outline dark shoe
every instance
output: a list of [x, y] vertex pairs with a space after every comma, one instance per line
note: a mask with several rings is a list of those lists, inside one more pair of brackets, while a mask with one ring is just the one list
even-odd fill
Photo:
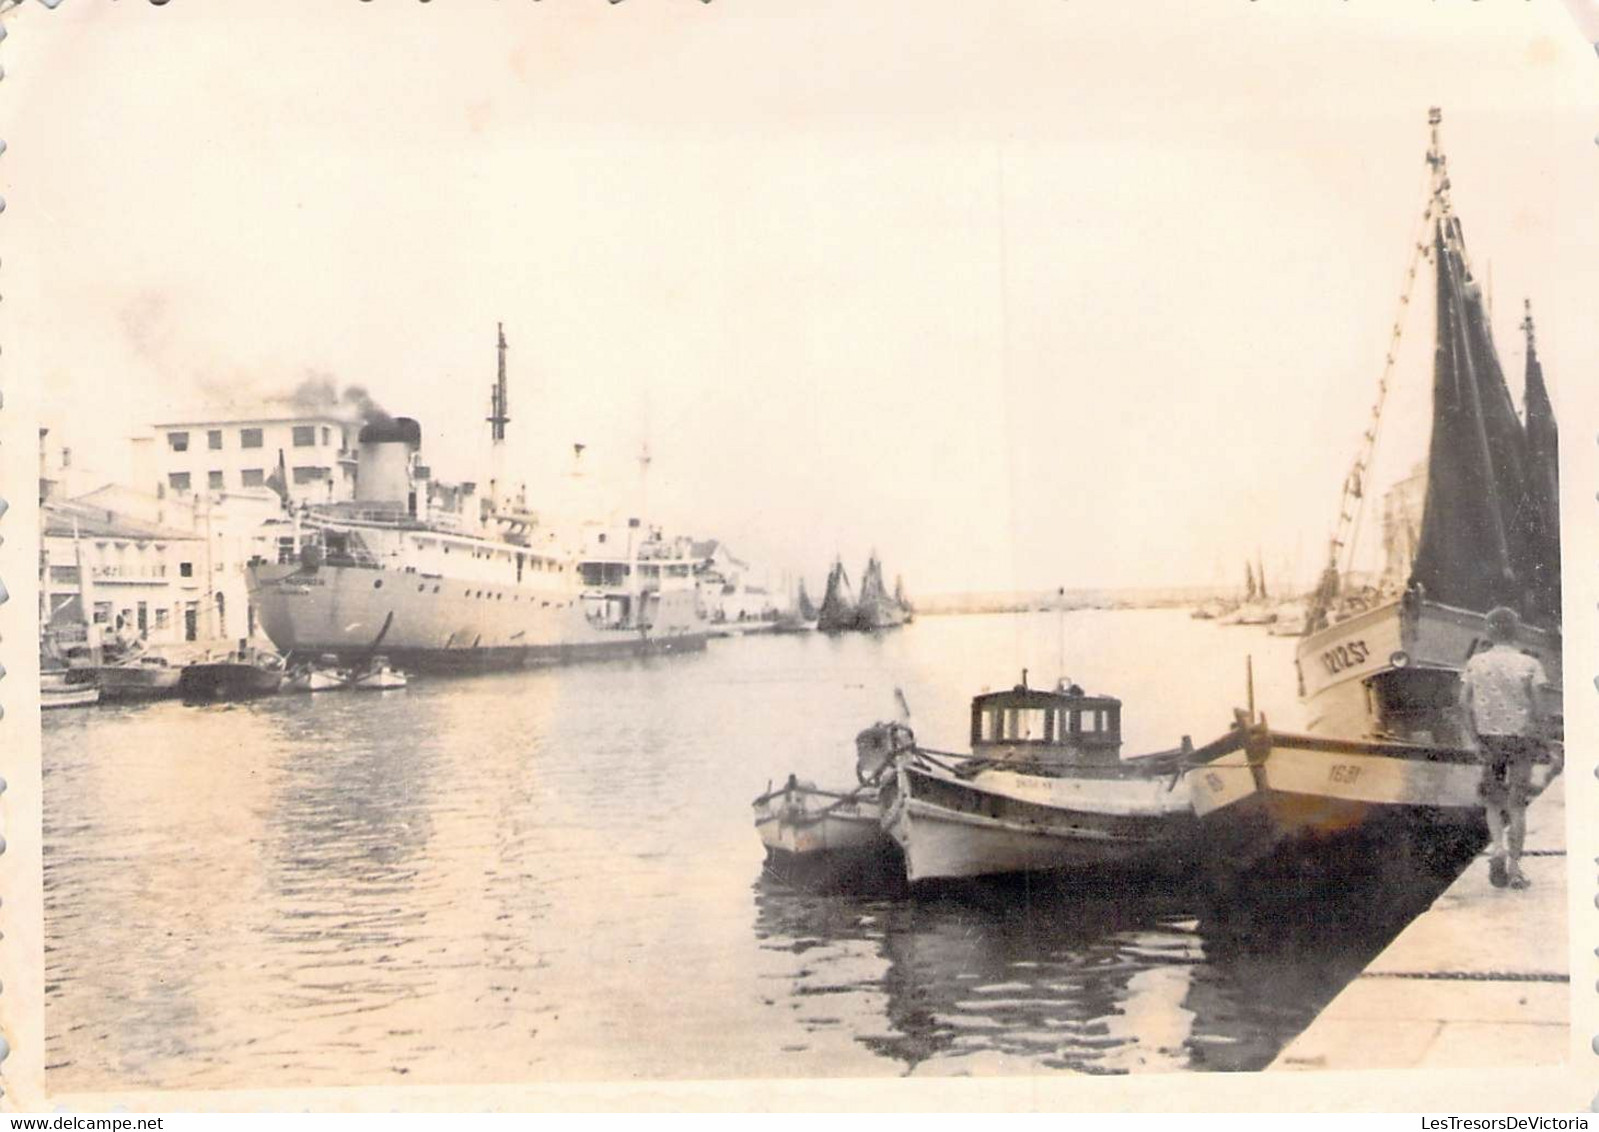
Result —
[[1495, 856], [1490, 859], [1489, 874], [1489, 879], [1492, 886], [1498, 888], [1503, 888], [1507, 886], [1509, 879], [1506, 861], [1503, 857]]
[[1530, 880], [1523, 874], [1518, 866], [1513, 866], [1509, 873], [1508, 885], [1511, 889], [1520, 890], [1525, 890], [1531, 886]]

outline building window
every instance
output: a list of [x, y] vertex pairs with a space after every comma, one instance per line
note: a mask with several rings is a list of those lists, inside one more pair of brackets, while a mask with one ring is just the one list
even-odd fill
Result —
[[189, 434], [186, 432], [172, 432], [167, 434], [169, 445], [172, 451], [177, 452], [187, 452], [189, 445]]
[[292, 442], [294, 447], [306, 447], [315, 446], [316, 440], [316, 431], [314, 426], [294, 426], [292, 430]]
[[327, 427], [322, 427], [322, 442], [323, 446], [327, 446], [331, 444], [331, 429]]
[[258, 428], [246, 428], [241, 430], [241, 447], [248, 449], [263, 447], [263, 431]]
[[189, 473], [185, 472], [169, 473], [168, 481], [171, 489], [178, 492], [188, 492], [191, 487], [191, 478]]
[[209, 430], [207, 434], [208, 450], [221, 450], [223, 447], [223, 434], [221, 430]]
[[93, 620], [96, 625], [106, 625], [110, 623], [112, 614], [112, 602], [95, 602], [93, 609]]
[[157, 630], [163, 630], [168, 628], [170, 624], [169, 609], [158, 607], [155, 611], [155, 626]]
[[265, 474], [263, 469], [256, 468], [254, 469], [243, 469], [241, 473], [241, 484], [245, 487], [262, 487], [265, 483]]
[[329, 478], [328, 468], [309, 466], [298, 466], [293, 469], [293, 483], [301, 485], [318, 482]]
[[213, 470], [208, 472], [208, 487], [212, 490], [221, 490], [224, 486], [224, 473], [219, 470]]
[[189, 578], [193, 577], [193, 562], [184, 561], [180, 563], [180, 577]]

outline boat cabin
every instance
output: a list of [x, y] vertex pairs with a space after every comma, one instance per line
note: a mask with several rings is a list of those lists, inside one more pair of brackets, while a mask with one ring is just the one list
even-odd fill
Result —
[[1121, 743], [1121, 701], [1113, 697], [1087, 694], [1078, 686], [1064, 684], [1054, 692], [1028, 688], [1025, 682], [1009, 690], [979, 695], [973, 699], [971, 711], [971, 744], [975, 756], [993, 759], [1020, 759], [1034, 762], [1114, 765], [1119, 763]]

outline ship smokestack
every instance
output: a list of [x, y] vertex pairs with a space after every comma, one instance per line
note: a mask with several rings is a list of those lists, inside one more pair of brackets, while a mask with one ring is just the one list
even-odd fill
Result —
[[412, 484], [412, 457], [421, 448], [421, 430], [417, 420], [404, 417], [386, 418], [366, 423], [358, 434], [359, 456], [355, 499], [360, 502], [415, 505]]

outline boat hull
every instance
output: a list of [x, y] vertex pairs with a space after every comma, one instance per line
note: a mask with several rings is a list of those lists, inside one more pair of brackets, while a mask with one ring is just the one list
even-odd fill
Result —
[[284, 565], [257, 565], [250, 568], [249, 583], [264, 631], [280, 651], [333, 656], [341, 664], [365, 663], [380, 641], [382, 652], [404, 671], [436, 673], [468, 672], [562, 664], [618, 657], [688, 652], [704, 649], [708, 635], [691, 591], [663, 593], [653, 602], [649, 629], [597, 626], [585, 613], [577, 595], [527, 587], [489, 587], [404, 572], [352, 566], [307, 568]]
[[249, 664], [230, 662], [204, 662], [187, 665], [182, 671], [178, 689], [185, 700], [212, 702], [247, 700], [277, 694], [284, 678], [281, 672]]
[[54, 687], [40, 687], [40, 706], [42, 710], [59, 709], [92, 705], [100, 701], [101, 695], [99, 688], [93, 684], [79, 684]]
[[986, 770], [966, 780], [950, 772], [902, 760], [896, 765], [894, 783], [884, 800], [884, 825], [904, 853], [907, 880], [911, 883], [1002, 874], [1111, 867], [1181, 869], [1191, 864], [1196, 823], [1187, 794], [1176, 790], [1176, 776], [1146, 777], [1058, 778]]
[[761, 795], [752, 805], [756, 829], [766, 851], [765, 871], [780, 880], [808, 886], [878, 887], [904, 880], [899, 848], [883, 829], [876, 791], [833, 792], [818, 789], [792, 780], [780, 790]]
[[[1303, 637], [1295, 655], [1302, 693], [1307, 709], [1307, 729], [1314, 734], [1348, 738], [1399, 738], [1464, 745], [1458, 705], [1458, 676], [1469, 659], [1488, 639], [1485, 615], [1415, 599], [1390, 601]], [[1561, 646], [1559, 633], [1525, 626], [1519, 646], [1541, 662], [1550, 681], [1557, 715], [1561, 678]]]
[[142, 666], [107, 666], [93, 669], [102, 702], [141, 702], [176, 696], [182, 669]]

